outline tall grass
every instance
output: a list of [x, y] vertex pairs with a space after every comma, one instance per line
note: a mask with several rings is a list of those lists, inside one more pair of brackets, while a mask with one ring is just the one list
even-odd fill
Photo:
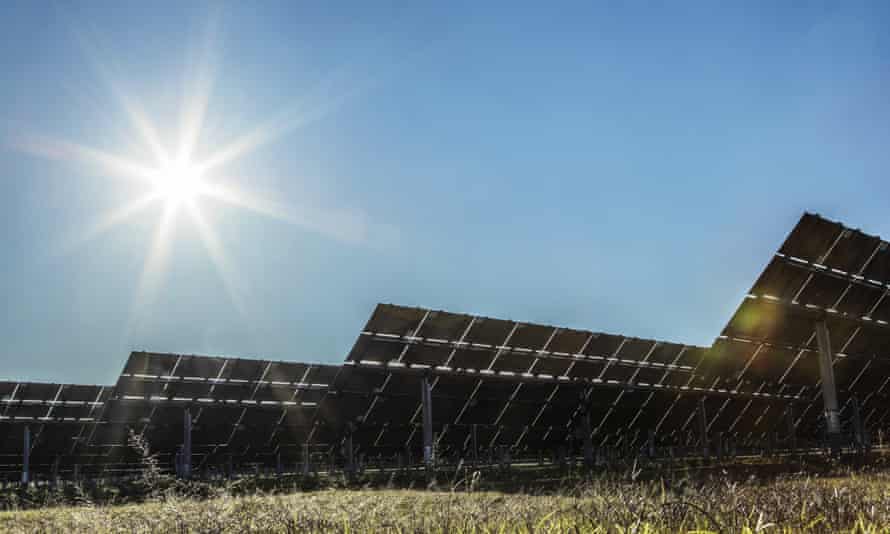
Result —
[[800, 476], [732, 481], [728, 477], [711, 475], [697, 479], [635, 481], [626, 476], [605, 476], [565, 486], [545, 494], [466, 491], [485, 483], [475, 474], [474, 484], [457, 484], [449, 491], [331, 489], [305, 493], [269, 493], [256, 488], [247, 492], [221, 488], [216, 496], [195, 497], [169, 488], [143, 503], [114, 506], [92, 504], [0, 513], [0, 532], [81, 532], [95, 534], [110, 532], [342, 532], [445, 533], [568, 532], [633, 533], [666, 532], [890, 532], [890, 476], [881, 472], [828, 478]]

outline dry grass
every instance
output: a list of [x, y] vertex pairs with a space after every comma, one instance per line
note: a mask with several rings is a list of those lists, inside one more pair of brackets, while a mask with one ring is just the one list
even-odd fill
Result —
[[197, 499], [168, 494], [139, 505], [62, 507], [0, 513], [0, 532], [88, 532], [92, 534], [111, 532], [378, 532], [485, 533], [518, 532], [819, 532], [890, 532], [890, 475], [877, 473], [836, 478], [789, 477], [767, 481], [726, 482], [716, 477], [697, 482], [688, 480], [670, 485], [661, 481], [640, 482], [606, 477], [545, 495], [480, 492], [389, 490], [334, 490], [278, 495], [256, 493], [244, 496], [225, 494], [211, 499]]

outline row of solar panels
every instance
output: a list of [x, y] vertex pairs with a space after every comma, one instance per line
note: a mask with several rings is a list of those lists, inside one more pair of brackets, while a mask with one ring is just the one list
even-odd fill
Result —
[[[484, 450], [503, 445], [525, 450], [552, 449], [572, 438], [581, 396], [592, 388], [590, 411], [597, 440], [603, 444], [639, 443], [651, 428], [659, 429], [660, 440], [681, 443], [699, 438], [689, 430], [690, 416], [702, 391], [696, 392], [694, 368], [706, 353], [700, 348], [653, 342], [624, 338], [552, 328], [548, 348], [540, 348], [526, 369], [543, 373], [515, 372], [514, 354], [525, 359], [527, 350], [519, 345], [469, 346], [461, 357], [461, 342], [453, 341], [451, 366], [461, 358], [479, 369], [431, 365], [432, 361], [427, 345], [417, 342], [422, 329], [415, 328], [397, 344], [385, 336], [362, 336], [344, 367], [337, 366], [133, 352], [114, 387], [7, 384], [2, 391], [6, 424], [30, 425], [35, 429], [32, 442], [35, 464], [49, 465], [60, 455], [65, 463], [122, 463], [135, 460], [126, 443], [131, 431], [144, 435], [153, 449], [172, 455], [182, 442], [182, 408], [190, 407], [193, 420], [193, 451], [199, 462], [218, 460], [229, 454], [268, 462], [282, 454], [288, 462], [300, 456], [304, 443], [311, 442], [324, 449], [333, 446], [353, 422], [359, 451], [388, 453], [419, 445], [419, 376], [433, 372], [433, 420], [440, 451], [466, 452], [473, 436], [476, 448]], [[741, 440], [770, 431], [752, 406], [781, 408], [788, 399], [713, 391], [709, 403], [714, 431], [736, 432]], [[400, 317], [419, 316], [427, 325], [454, 320], [457, 315], [381, 304], [369, 322], [369, 327]], [[612, 352], [604, 357], [589, 351], [557, 352], [559, 337], [583, 339], [582, 346], [608, 346]], [[14, 465], [21, 456], [21, 436], [8, 431], [0, 449]], [[460, 321], [496, 326], [504, 320], [464, 318]], [[512, 325], [512, 332], [540, 330], [538, 325]], [[398, 355], [388, 356], [393, 347], [401, 347]]]
[[819, 371], [813, 323], [826, 319], [834, 344], [834, 366], [845, 415], [856, 405], [868, 427], [878, 429], [887, 424], [886, 393], [890, 329], [884, 309], [890, 274], [890, 255], [885, 242], [807, 213], [789, 236], [713, 346], [709, 348], [394, 305], [378, 305], [342, 366], [138, 352], [131, 354], [117, 383], [113, 387], [0, 383], [0, 464], [16, 466], [22, 453], [21, 427], [32, 427], [35, 466], [62, 459], [67, 463], [117, 465], [134, 460], [126, 441], [132, 432], [143, 436], [154, 450], [171, 457], [182, 443], [184, 408], [190, 408], [195, 465], [213, 464], [230, 455], [244, 461], [297, 460], [307, 442], [320, 451], [336, 450], [345, 433], [351, 433], [358, 450], [373, 455], [420, 448], [420, 377], [432, 379], [433, 424], [439, 450], [445, 454], [507, 446], [520, 451], [549, 450], [574, 441], [582, 408], [588, 411], [595, 445], [640, 446], [653, 431], [659, 443], [697, 445], [701, 437], [694, 417], [703, 404], [709, 433], [725, 435], [740, 445], [761, 443], [788, 434], [792, 423], [799, 440], [817, 440], [822, 427]]
[[[352, 423], [359, 452], [389, 454], [410, 447], [419, 448], [419, 379], [427, 370], [422, 368], [415, 374], [380, 366], [318, 366], [164, 354], [134, 353], [115, 387], [55, 386], [32, 384], [3, 385], [10, 392], [4, 399], [4, 425], [9, 429], [29, 426], [32, 431], [32, 465], [49, 467], [60, 457], [63, 466], [118, 465], [138, 460], [127, 445], [131, 431], [143, 435], [154, 450], [170, 458], [183, 441], [183, 410], [188, 407], [193, 421], [192, 438], [195, 464], [220, 463], [230, 454], [242, 461], [275, 462], [282, 454], [286, 462], [298, 460], [307, 442], [324, 451], [337, 444]], [[440, 451], [466, 454], [471, 445], [482, 452], [502, 445], [525, 451], [552, 450], [572, 439], [582, 395], [591, 390], [590, 414], [599, 444], [624, 445], [644, 441], [650, 428], [659, 430], [660, 441], [693, 444], [698, 437], [689, 427], [699, 394], [677, 389], [598, 387], [572, 380], [572, 372], [552, 381], [524, 381], [517, 377], [475, 377], [439, 370], [433, 381], [433, 421]], [[771, 397], [713, 396], [708, 402], [714, 431], [736, 432], [740, 440], [769, 432], [768, 419], [757, 418], [756, 408], [782, 409], [786, 401]], [[21, 462], [22, 433], [8, 430], [0, 444], [0, 454], [13, 466]], [[92, 401], [64, 400], [68, 389], [87, 392]], [[253, 373], [229, 375], [226, 370], [253, 365]], [[193, 365], [205, 366], [213, 372], [195, 374]], [[274, 374], [272, 369], [295, 371], [286, 375]], [[728, 400], [732, 409], [723, 410]]]

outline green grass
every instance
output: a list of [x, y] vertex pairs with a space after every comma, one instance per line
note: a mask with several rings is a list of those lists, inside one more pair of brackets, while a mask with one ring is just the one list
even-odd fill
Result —
[[200, 499], [185, 497], [179, 492], [168, 492], [142, 504], [62, 507], [0, 512], [0, 532], [87, 532], [94, 534], [110, 532], [406, 532], [459, 533], [544, 532], [886, 532], [890, 533], [890, 474], [873, 473], [820, 479], [802, 475], [731, 483], [714, 475], [698, 481], [687, 479], [670, 484], [657, 480], [642, 482], [619, 477], [603, 477], [543, 494], [490, 492], [346, 489], [272, 495], [258, 491], [238, 496], [223, 489], [216, 497]]

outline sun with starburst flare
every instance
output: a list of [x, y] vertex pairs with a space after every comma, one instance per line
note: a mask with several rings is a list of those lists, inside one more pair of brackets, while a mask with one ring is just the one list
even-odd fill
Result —
[[216, 231], [203, 215], [202, 204], [206, 201], [215, 201], [262, 214], [346, 241], [362, 241], [365, 231], [363, 217], [347, 212], [325, 210], [304, 206], [297, 210], [217, 179], [221, 168], [289, 131], [329, 112], [342, 99], [328, 94], [325, 101], [306, 111], [284, 113], [232, 139], [205, 157], [197, 158], [195, 148], [201, 136], [212, 86], [215, 62], [211, 60], [214, 39], [207, 39], [202, 57], [193, 71], [183, 102], [179, 132], [169, 138], [176, 139], [176, 147], [165, 146], [154, 123], [132, 95], [120, 89], [121, 85], [104, 67], [104, 63], [91, 57], [93, 66], [123, 109], [130, 124], [153, 157], [151, 162], [134, 161], [116, 153], [57, 138], [33, 135], [17, 140], [19, 148], [40, 156], [88, 165], [101, 171], [103, 175], [134, 180], [144, 185], [145, 194], [103, 215], [85, 230], [80, 240], [91, 239], [159, 203], [164, 206], [147, 254], [134, 303], [134, 312], [149, 302], [164, 269], [175, 221], [183, 212], [191, 220], [233, 303], [241, 314], [245, 313], [239, 282]]

